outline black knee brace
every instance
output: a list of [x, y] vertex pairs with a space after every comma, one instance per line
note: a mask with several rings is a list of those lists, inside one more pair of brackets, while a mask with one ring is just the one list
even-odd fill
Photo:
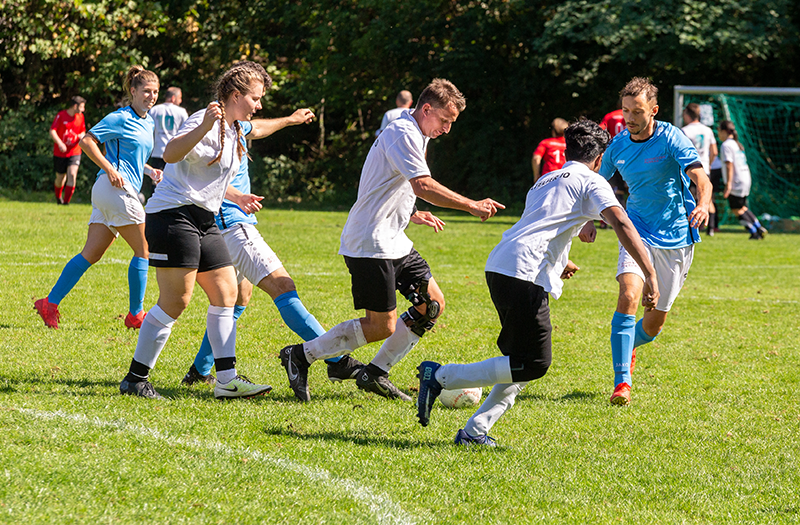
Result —
[[545, 375], [551, 363], [551, 359], [549, 355], [545, 355], [538, 358], [528, 358], [526, 359], [515, 356], [510, 356], [510, 364], [513, 382], [524, 382], [539, 379]]
[[[431, 299], [427, 291], [429, 280], [423, 280], [417, 285], [412, 285], [406, 290], [400, 292], [414, 305], [401, 315], [401, 319], [410, 329], [414, 333], [422, 337], [426, 331], [430, 331], [433, 327], [440, 312], [440, 304], [436, 301]], [[414, 307], [426, 304], [426, 313], [422, 314]]]

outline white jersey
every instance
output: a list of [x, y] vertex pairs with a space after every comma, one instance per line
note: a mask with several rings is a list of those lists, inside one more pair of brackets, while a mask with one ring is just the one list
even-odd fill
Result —
[[[212, 128], [181, 161], [175, 164], [167, 164], [163, 173], [163, 179], [156, 187], [145, 208], [147, 213], [153, 213], [186, 205], [193, 204], [214, 213], [219, 212], [227, 188], [239, 169], [240, 159], [237, 150], [237, 135], [235, 129], [226, 125], [225, 130], [224, 152], [219, 162], [208, 165], [220, 153], [220, 121], [216, 121]], [[178, 134], [183, 135], [198, 127], [202, 123], [206, 109], [194, 113], [184, 124]]]
[[716, 140], [712, 130], [708, 127], [699, 122], [693, 122], [681, 128], [690, 140], [696, 149], [699, 155], [701, 163], [706, 174], [709, 175], [711, 167], [710, 158], [711, 146], [716, 144]]
[[486, 266], [486, 270], [533, 283], [540, 286], [555, 299], [560, 298], [563, 282], [560, 277], [567, 263], [572, 240], [588, 220], [602, 220], [601, 211], [611, 207], [620, 205], [607, 181], [581, 162], [567, 162], [562, 168], [542, 176], [528, 192], [525, 209], [521, 218], [515, 225], [504, 233], [502, 239], [489, 255]]
[[405, 112], [411, 111], [407, 108], [403, 108], [399, 107], [387, 111], [383, 116], [381, 125], [378, 131], [375, 132], [376, 136], [383, 132], [389, 124], [401, 116]]
[[413, 244], [404, 231], [412, 214], [416, 198], [409, 180], [418, 177], [431, 175], [425, 159], [425, 152], [429, 139], [423, 135], [416, 121], [410, 113], [406, 112], [387, 127], [374, 142], [367, 156], [360, 178], [357, 201], [351, 209], [342, 233], [339, 254], [357, 258], [398, 259], [411, 253]]
[[[744, 151], [740, 149], [738, 143], [731, 136], [723, 142], [720, 153], [724, 167], [723, 171], [726, 184], [729, 176], [733, 177], [730, 194], [737, 197], [746, 197], [749, 195], [751, 186], [751, 176], [745, 153]], [[733, 163], [733, 174], [727, 173], [727, 162]]]
[[154, 147], [151, 156], [153, 157], [162, 158], [166, 145], [170, 139], [177, 135], [179, 129], [188, 118], [188, 114], [185, 109], [172, 103], [167, 102], [153, 106], [149, 112], [155, 123], [154, 138]]

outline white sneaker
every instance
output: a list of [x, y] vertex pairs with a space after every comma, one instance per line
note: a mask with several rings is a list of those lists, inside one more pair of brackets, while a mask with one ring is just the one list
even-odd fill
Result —
[[247, 398], [268, 393], [273, 388], [269, 385], [262, 385], [253, 383], [243, 376], [237, 375], [234, 379], [229, 382], [224, 384], [216, 383], [214, 390], [215, 399]]

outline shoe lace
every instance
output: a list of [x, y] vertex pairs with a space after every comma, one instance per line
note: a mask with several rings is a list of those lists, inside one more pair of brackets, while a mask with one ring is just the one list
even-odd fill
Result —
[[242, 375], [237, 375], [236, 378], [242, 381], [251, 385], [255, 385], [255, 383], [254, 383], [247, 378], [246, 376]]

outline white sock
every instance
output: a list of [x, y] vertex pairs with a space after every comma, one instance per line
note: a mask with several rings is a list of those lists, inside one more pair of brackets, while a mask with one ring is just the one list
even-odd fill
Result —
[[154, 366], [170, 335], [175, 320], [166, 314], [158, 305], [154, 305], [147, 314], [140, 328], [137, 344], [134, 355], [134, 359], [152, 369]]
[[340, 323], [332, 328], [322, 335], [314, 339], [303, 344], [304, 353], [308, 362], [312, 363], [317, 360], [330, 358], [350, 353], [359, 347], [367, 344], [359, 318]]
[[420, 336], [411, 331], [402, 319], [398, 319], [394, 333], [384, 341], [378, 353], [370, 363], [376, 366], [387, 372], [412, 350], [415, 345], [419, 342]]
[[470, 435], [475, 437], [488, 434], [493, 425], [499, 420], [506, 411], [513, 407], [516, 397], [528, 383], [526, 381], [521, 383], [503, 383], [495, 385], [487, 398], [466, 424], [464, 430]]
[[[222, 307], [209, 305], [207, 313], [207, 332], [210, 345], [215, 359], [226, 358], [235, 358], [236, 330], [236, 323], [233, 315], [234, 311], [234, 307]], [[235, 378], [237, 374], [235, 368], [224, 370], [217, 370], [217, 378], [220, 383], [224, 384]]]
[[450, 389], [491, 386], [500, 383], [512, 383], [512, 378], [510, 364], [510, 358], [506, 356], [501, 356], [470, 364], [447, 364], [440, 367], [435, 374], [436, 380], [446, 389]]

